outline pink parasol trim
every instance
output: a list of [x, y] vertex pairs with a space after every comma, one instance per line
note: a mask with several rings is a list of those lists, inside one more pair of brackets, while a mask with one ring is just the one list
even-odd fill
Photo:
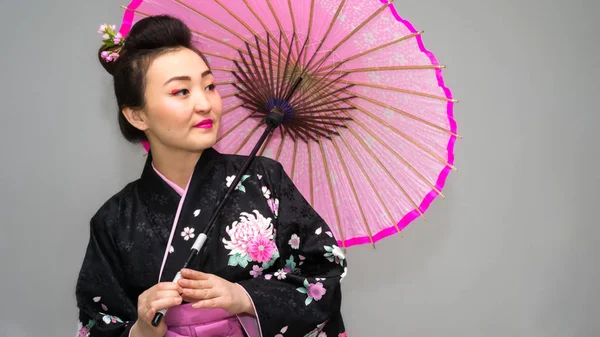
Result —
[[143, 0], [132, 0], [127, 7], [127, 9], [124, 14], [121, 27], [119, 32], [124, 36], [127, 36], [133, 24], [134, 14], [134, 10], [135, 10], [142, 4]]
[[[367, 244], [371, 242], [369, 236], [363, 236], [342, 241], [338, 240], [339, 246], [350, 247], [356, 245]], [[397, 227], [401, 231], [414, 220], [419, 217], [419, 212], [415, 209], [407, 214], [398, 222]], [[373, 235], [373, 243], [392, 235], [399, 233], [395, 226], [390, 226]], [[424, 214], [438, 194], [433, 188], [420, 204], [419, 209]], [[440, 65], [433, 53], [426, 49], [423, 43], [421, 35], [417, 35], [416, 37], [419, 48], [431, 61], [432, 65]], [[397, 21], [403, 23], [413, 34], [418, 32], [410, 22], [402, 18], [397, 12], [393, 4], [390, 4], [389, 8]], [[447, 177], [452, 169], [446, 165], [439, 175], [436, 184], [436, 188], [441, 191], [444, 187]], [[457, 128], [453, 113], [454, 102], [450, 101], [447, 104], [447, 113], [452, 133], [456, 134]], [[446, 98], [452, 99], [452, 94], [450, 89], [445, 86], [442, 76], [442, 69], [439, 68], [435, 70], [438, 84], [444, 91]], [[447, 160], [449, 164], [454, 164], [454, 145], [456, 141], [456, 136], [452, 135], [447, 146], [448, 156]], [[381, 3], [388, 3], [388, 0], [380, 0]]]

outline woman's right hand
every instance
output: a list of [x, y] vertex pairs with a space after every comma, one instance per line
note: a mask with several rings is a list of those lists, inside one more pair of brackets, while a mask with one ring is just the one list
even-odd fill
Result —
[[167, 330], [167, 327], [163, 318], [157, 327], [152, 326], [152, 321], [156, 313], [161, 310], [179, 305], [183, 302], [181, 297], [182, 289], [177, 283], [171, 282], [162, 282], [155, 285], [142, 293], [138, 298], [138, 319], [132, 328], [131, 337], [141, 337], [164, 336]]

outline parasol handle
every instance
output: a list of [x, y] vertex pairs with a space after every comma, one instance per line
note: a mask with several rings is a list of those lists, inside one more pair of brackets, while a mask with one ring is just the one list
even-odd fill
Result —
[[[182, 268], [187, 268], [198, 254], [207, 238], [207, 235], [214, 224], [218, 216], [229, 196], [237, 186], [240, 181], [242, 176], [250, 166], [255, 158], [258, 151], [263, 144], [269, 134], [272, 131], [282, 123], [284, 117], [284, 113], [279, 107], [275, 107], [267, 114], [265, 122], [267, 126], [262, 135], [241, 168], [226, 192], [222, 200], [218, 204], [210, 219], [208, 224], [202, 233], [197, 238], [193, 245], [189, 256], [186, 262]], [[156, 313], [152, 321], [153, 326], [158, 326], [168, 309], [163, 309]], [[181, 278], [181, 274], [179, 271], [172, 282], [176, 282]]]

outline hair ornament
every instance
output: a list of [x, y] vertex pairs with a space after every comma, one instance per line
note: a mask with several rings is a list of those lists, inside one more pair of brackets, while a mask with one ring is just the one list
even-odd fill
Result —
[[120, 54], [119, 54], [122, 49], [125, 42], [124, 38], [120, 32], [116, 32], [116, 26], [114, 25], [103, 24], [98, 28], [98, 33], [102, 35], [102, 39], [103, 43], [102, 50], [103, 50], [100, 55], [102, 59], [106, 62], [116, 61], [119, 58]]

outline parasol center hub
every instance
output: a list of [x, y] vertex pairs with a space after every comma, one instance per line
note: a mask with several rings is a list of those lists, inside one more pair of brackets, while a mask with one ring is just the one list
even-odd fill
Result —
[[267, 103], [266, 110], [269, 111], [269, 115], [273, 115], [273, 118], [277, 118], [280, 119], [279, 123], [284, 124], [288, 124], [293, 120], [294, 114], [294, 110], [290, 103], [283, 99], [279, 98], [271, 98]]

